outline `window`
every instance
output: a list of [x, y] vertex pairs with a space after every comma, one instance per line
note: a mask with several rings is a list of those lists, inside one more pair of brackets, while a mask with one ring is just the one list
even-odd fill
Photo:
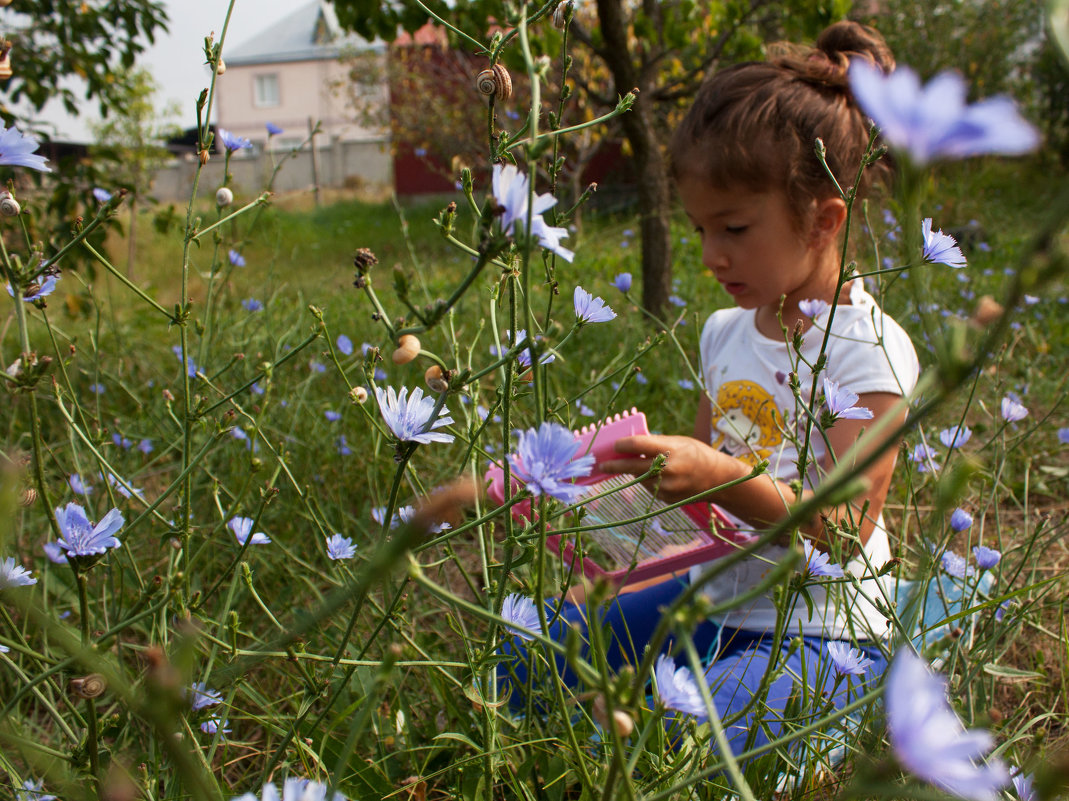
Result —
[[272, 107], [280, 105], [278, 78], [277, 74], [273, 73], [271, 74], [257, 75], [254, 79], [254, 105], [258, 107]]

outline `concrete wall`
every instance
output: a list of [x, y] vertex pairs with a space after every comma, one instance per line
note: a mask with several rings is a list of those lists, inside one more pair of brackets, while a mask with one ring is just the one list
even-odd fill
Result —
[[[374, 190], [392, 186], [392, 158], [387, 140], [371, 141], [345, 141], [338, 139], [328, 143], [324, 136], [316, 136], [316, 158], [320, 187], [363, 187]], [[287, 159], [285, 152], [259, 153], [253, 157], [231, 159], [230, 170], [233, 177], [231, 184], [239, 201], [248, 199], [266, 188], [274, 163], [282, 163], [273, 186], [275, 192], [290, 192], [310, 189], [315, 185], [312, 153], [308, 148]], [[157, 173], [152, 194], [164, 202], [187, 201], [190, 195], [197, 164], [191, 159], [176, 162]], [[214, 153], [202, 172], [199, 195], [203, 197], [212, 195], [223, 182], [224, 156]]]
[[[353, 109], [349, 89], [349, 74], [347, 65], [336, 59], [230, 66], [217, 82], [218, 125], [236, 135], [249, 138], [260, 151], [267, 142], [266, 122], [271, 122], [285, 131], [271, 141], [276, 146], [280, 143], [287, 148], [307, 138], [309, 121], [320, 121], [320, 129], [328, 142], [336, 137], [344, 141], [379, 141], [386, 135], [383, 129], [362, 125]], [[276, 75], [279, 103], [275, 106], [257, 106], [255, 100], [255, 83], [257, 76]], [[383, 81], [376, 88], [360, 99], [371, 109], [388, 107], [388, 91]], [[385, 75], [385, 54], [368, 53], [364, 55], [372, 74]]]

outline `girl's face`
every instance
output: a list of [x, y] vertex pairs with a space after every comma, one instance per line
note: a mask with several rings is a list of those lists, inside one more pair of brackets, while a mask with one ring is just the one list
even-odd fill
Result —
[[831, 302], [838, 276], [838, 262], [833, 247], [838, 223], [830, 237], [822, 236], [821, 204], [814, 200], [809, 230], [801, 232], [784, 193], [779, 191], [757, 192], [716, 188], [702, 179], [687, 176], [680, 179], [678, 187], [684, 209], [702, 239], [702, 261], [741, 308], [758, 310], [758, 326], [766, 334], [769, 327], [779, 337], [778, 313], [781, 296], [787, 296], [782, 310], [784, 322], [790, 327], [799, 318], [798, 301], [815, 297]]

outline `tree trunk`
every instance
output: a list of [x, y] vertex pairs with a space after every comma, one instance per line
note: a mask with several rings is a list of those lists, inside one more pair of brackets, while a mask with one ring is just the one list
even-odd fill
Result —
[[642, 258], [643, 305], [650, 313], [660, 317], [665, 309], [671, 286], [671, 249], [669, 220], [670, 196], [667, 163], [661, 147], [652, 111], [652, 87], [647, 71], [637, 69], [628, 46], [626, 11], [622, 0], [597, 0], [598, 15], [604, 43], [600, 53], [612, 74], [617, 92], [621, 95], [636, 87], [639, 91], [637, 102], [620, 119], [633, 153], [638, 180]]

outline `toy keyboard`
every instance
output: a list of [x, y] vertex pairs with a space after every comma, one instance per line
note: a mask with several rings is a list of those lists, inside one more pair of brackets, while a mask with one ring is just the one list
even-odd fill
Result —
[[[549, 536], [546, 545], [589, 578], [604, 578], [619, 586], [674, 572], [727, 555], [751, 540], [750, 536], [739, 532], [717, 507], [704, 501], [646, 516], [667, 507], [640, 484], [625, 486], [635, 478], [625, 474], [609, 474], [600, 471], [596, 465], [619, 456], [615, 449], [615, 441], [623, 437], [649, 434], [645, 414], [634, 409], [583, 428], [575, 434], [582, 445], [576, 455], [593, 454], [596, 464], [590, 475], [576, 479], [575, 483], [587, 488], [578, 502], [582, 507], [581, 527], [602, 526], [596, 530]], [[499, 504], [504, 501], [504, 473], [498, 466], [487, 472], [488, 496]], [[532, 517], [530, 503], [520, 503], [513, 507], [513, 517]], [[521, 489], [516, 481], [514, 491]], [[637, 516], [645, 519], [631, 522]]]

